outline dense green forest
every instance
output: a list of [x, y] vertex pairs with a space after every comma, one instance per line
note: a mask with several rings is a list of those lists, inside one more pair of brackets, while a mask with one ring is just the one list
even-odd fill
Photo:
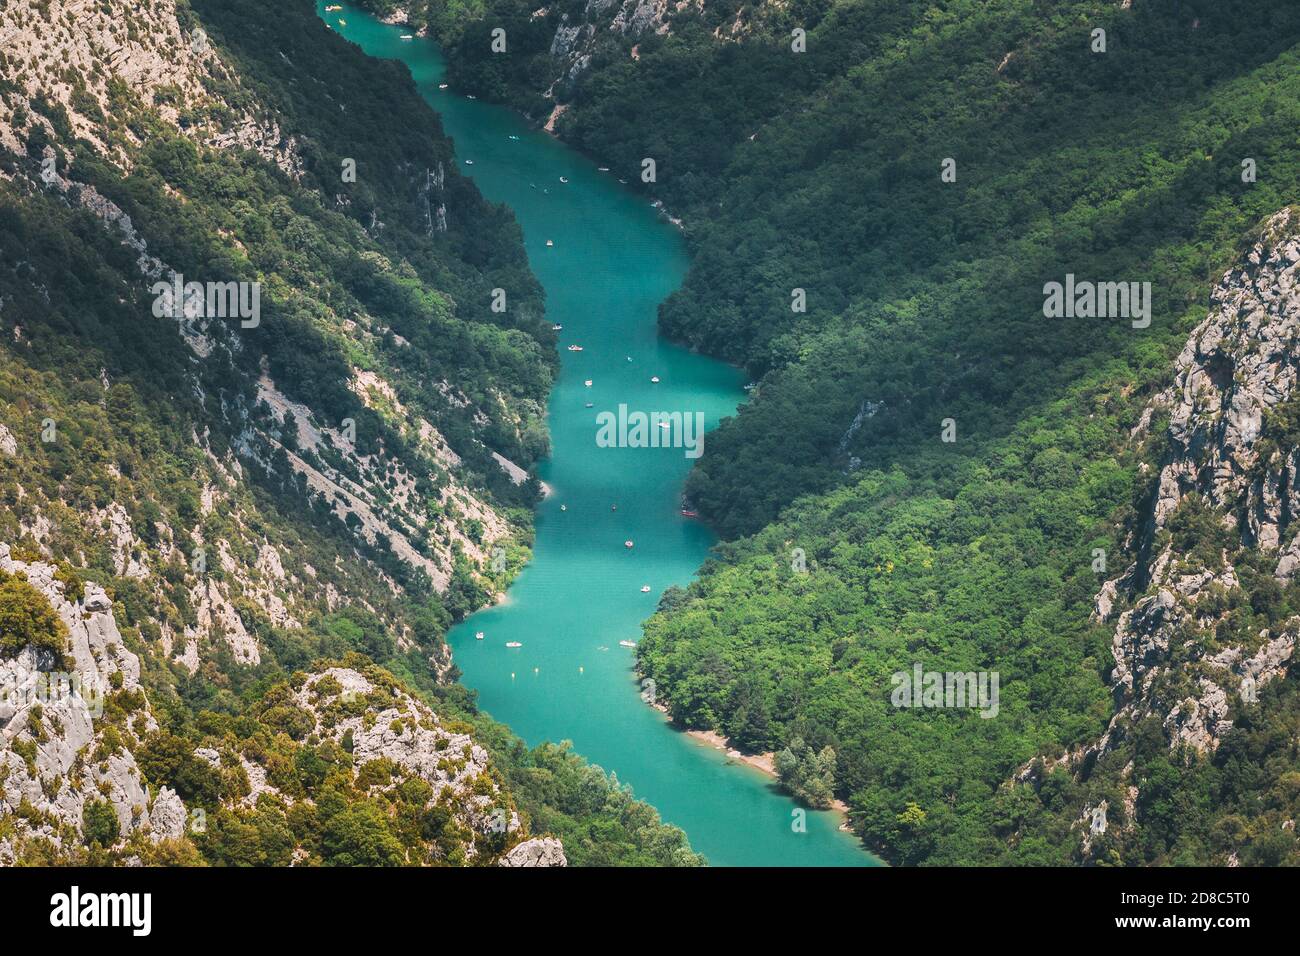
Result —
[[[1092, 621], [1093, 595], [1136, 557], [1133, 541], [1165, 448], [1130, 438], [1206, 306], [1208, 291], [1263, 218], [1300, 198], [1300, 8], [1232, 0], [806, 0], [784, 5], [705, 1], [628, 29], [622, 4], [362, 0], [379, 13], [403, 11], [447, 48], [453, 85], [524, 111], [684, 218], [693, 268], [659, 315], [666, 335], [745, 366], [758, 384], [744, 408], [712, 435], [686, 493], [725, 538], [695, 584], [666, 592], [638, 647], [638, 664], [679, 726], [719, 731], [747, 752], [772, 752], [783, 784], [814, 807], [844, 802], [856, 833], [891, 862], [910, 864], [1296, 864], [1300, 701], [1294, 678], [1269, 683], [1209, 756], [1169, 747], [1159, 719], [1143, 720], [1088, 779], [1039, 761], [1097, 740], [1113, 715], [1111, 626]], [[22, 453], [0, 459], [0, 536], [26, 560], [51, 559], [68, 588], [103, 582], [160, 723], [137, 751], [146, 779], [211, 812], [213, 827], [182, 850], [131, 847], [150, 862], [287, 863], [295, 850], [332, 864], [464, 860], [428, 794], [399, 784], [379, 799], [344, 751], [298, 732], [286, 697], [331, 660], [382, 668], [491, 750], [500, 783], [533, 832], [559, 835], [572, 863], [698, 864], [681, 833], [562, 745], [529, 749], [480, 713], [445, 661], [444, 631], [499, 590], [528, 555], [536, 479], [515, 486], [493, 461], [494, 450], [528, 469], [547, 451], [543, 407], [555, 370], [554, 341], [512, 217], [457, 175], [448, 142], [401, 67], [365, 60], [294, 0], [269, 20], [252, 0], [181, 4], [182, 28], [204, 26], [231, 71], [208, 74], [201, 107], [166, 89], [146, 101], [121, 82], [101, 109], [72, 68], [65, 78], [106, 149], [79, 137], [64, 105], [25, 93], [0, 60], [0, 91], [25, 150], [0, 153], [0, 420]], [[442, 593], [381, 537], [369, 542], [293, 469], [289, 454], [370, 480], [339, 448], [308, 449], [257, 395], [261, 373], [328, 422], [356, 421], [358, 450], [386, 464], [379, 497], [407, 517], [413, 551], [455, 557]], [[265, 319], [257, 329], [215, 329], [218, 348], [199, 362], [180, 335], [141, 321], [151, 306], [136, 254], [79, 202], [90, 188], [125, 211], [153, 254], [181, 273], [262, 282]], [[1282, 626], [1300, 612], [1300, 592], [1221, 534], [1218, 515], [1192, 502], [1170, 520], [1180, 551], [1207, 565], [1221, 550], [1241, 573], [1240, 587], [1219, 597], [1226, 638]], [[261, 652], [251, 667], [214, 640], [191, 671], [169, 649], [201, 622], [187, 541], [230, 542], [234, 564], [208, 570]], [[1066, 277], [1151, 282], [1151, 320], [1043, 317], [1043, 285]], [[998, 713], [894, 706], [890, 679], [913, 669], [998, 673]], [[208, 148], [193, 131], [249, 112], [276, 124], [300, 165], [292, 174], [252, 150]], [[274, 769], [281, 793], [310, 800], [236, 808], [247, 782], [192, 757], [204, 746], [243, 750]], [[485, 546], [465, 486], [508, 518], [509, 571], [488, 571], [435, 518]], [[314, 611], [290, 628], [259, 597], [262, 545], [272, 547]], [[62, 635], [21, 579], [0, 580], [0, 612], [30, 628], [22, 643], [59, 648]], [[143, 576], [83, 520], [118, 502], [140, 536], [127, 547]], [[1124, 824], [1080, 851], [1079, 808], [1104, 799]], [[102, 862], [117, 821], [97, 803], [84, 816], [85, 862]], [[427, 419], [460, 461], [460, 473], [420, 449], [414, 419]], [[382, 373], [395, 398], [366, 403], [351, 384], [357, 371]], [[433, 229], [429, 181], [441, 164], [447, 231]], [[1267, 442], [1295, 445], [1294, 409], [1269, 422]], [[495, 286], [521, 290], [505, 315], [486, 307]], [[138, 700], [119, 698], [109, 720], [133, 726]], [[50, 154], [69, 190], [37, 186]], [[492, 53], [488, 33], [507, 29], [508, 53]]]
[[[96, 78], [67, 70], [75, 112], [93, 123], [93, 143], [56, 99], [29, 95], [0, 52], [0, 120], [16, 131], [24, 150], [0, 153], [0, 422], [15, 448], [0, 455], [0, 537], [20, 560], [53, 562], [73, 596], [86, 580], [105, 586], [127, 646], [142, 659], [142, 685], [161, 725], [137, 754], [149, 785], [170, 785], [217, 824], [172, 863], [286, 863], [295, 845], [322, 863], [422, 861], [395, 853], [430, 841], [408, 818], [428, 796], [417, 787], [384, 806], [331, 770], [351, 768], [349, 759], [269, 718], [267, 701], [330, 658], [382, 666], [489, 749], [515, 806], [536, 832], [560, 836], [571, 863], [699, 864], [679, 830], [561, 745], [529, 749], [478, 711], [447, 659], [445, 630], [499, 591], [528, 555], [536, 479], [514, 484], [491, 456], [495, 451], [529, 469], [548, 448], [543, 409], [556, 366], [552, 334], [510, 210], [488, 203], [454, 168], [451, 145], [403, 68], [369, 60], [325, 29], [306, 0], [283, 4], [270, 19], [260, 3], [198, 1], [175, 9], [182, 31], [204, 30], [224, 64], [205, 75], [202, 99], [176, 85], [142, 96], [120, 80], [108, 83], [108, 109], [90, 94]], [[213, 322], [199, 351], [156, 312], [140, 252], [123, 237], [147, 242], [147, 252], [188, 278], [258, 281], [262, 290], [262, 321], [253, 329]], [[290, 465], [290, 455], [369, 488], [375, 502], [401, 516], [416, 555], [450, 552], [455, 562], [442, 589], [380, 536], [369, 541]], [[240, 781], [212, 773], [186, 753], [212, 741], [255, 741], [258, 759], [279, 768], [283, 792], [313, 803], [237, 809]], [[280, 422], [258, 392], [262, 375], [328, 425], [355, 422], [355, 448], [303, 448], [291, 414]], [[247, 115], [274, 128], [300, 165], [287, 169], [251, 148], [213, 148], [198, 131]], [[104, 861], [111, 828], [101, 808], [88, 810], [89, 862]], [[471, 494], [503, 516], [508, 536], [489, 542], [470, 508]], [[430, 172], [442, 166], [446, 230], [435, 229], [429, 213]], [[18, 578], [0, 582], [0, 615], [23, 608], [31, 590]], [[462, 542], [503, 545], [509, 567], [493, 568], [466, 555]], [[364, 402], [353, 378], [371, 371], [393, 389], [388, 401]], [[421, 418], [445, 440], [457, 466], [421, 447]], [[36, 641], [7, 633], [0, 656], [61, 639], [48, 627]], [[226, 635], [247, 632], [258, 659], [237, 659]], [[126, 545], [103, 532], [104, 517], [121, 506]], [[490, 291], [511, 288], [510, 312], [490, 311]], [[327, 812], [338, 811], [348, 837], [330, 844]], [[214, 591], [228, 596], [231, 620], [207, 603]], [[97, 196], [130, 218], [106, 224]], [[179, 655], [190, 634], [200, 634], [191, 667]], [[135, 699], [110, 718], [134, 725]], [[358, 847], [387, 847], [379, 858], [357, 859]], [[127, 19], [133, 39], [155, 21]], [[354, 161], [355, 182], [339, 174]]]
[[[1036, 794], [1035, 807], [1008, 807], [998, 788], [1021, 763], [1099, 736], [1111, 714], [1109, 628], [1089, 623], [1093, 594], [1128, 562], [1123, 535], [1150, 487], [1138, 454], [1127, 436], [1207, 305], [1208, 292], [1259, 220], [1300, 197], [1300, 9], [1240, 2], [917, 2], [854, 0], [783, 5], [712, 2], [667, 15], [639, 33], [610, 27], [619, 4], [595, 14], [577, 4], [553, 4], [534, 20], [530, 3], [489, 0], [482, 9], [416, 2], [411, 18], [448, 46], [454, 83], [543, 119], [561, 102], [556, 131], [683, 216], [694, 259], [685, 286], [661, 308], [661, 329], [671, 337], [746, 365], [759, 383], [750, 402], [718, 430], [688, 483], [688, 494], [727, 539], [696, 585], [666, 594], [639, 650], [639, 661], [682, 726], [719, 729], [744, 749], [784, 751], [787, 783], [822, 804], [821, 754], [834, 751], [833, 793], [848, 803], [855, 830], [892, 861], [912, 863], [1063, 863], [1077, 859], [1064, 814], [1073, 803], [1059, 778]], [[1241, 773], [1242, 752], [1267, 752], [1281, 767], [1296, 756], [1274, 740], [1294, 719], [1289, 682], [1264, 717], [1194, 774], [1152, 767], [1161, 785], [1139, 809], [1138, 840], [1116, 850], [1119, 862], [1223, 862], [1223, 839], [1177, 839], [1179, 828], [1209, 830], [1232, 818], [1245, 845], [1277, 771]], [[1000, 716], [891, 708], [890, 675], [919, 662], [928, 669], [1001, 672]], [[1154, 299], [1149, 329], [1122, 319], [1044, 319], [1043, 285], [1066, 276], [1150, 281]], [[578, 71], [551, 46], [557, 27], [595, 25]], [[1254, 858], [1296, 860], [1295, 839], [1284, 833]], [[500, 23], [512, 40], [508, 55], [492, 55], [486, 35]], [[656, 182], [639, 181], [644, 157], [656, 159]], [[1110, 554], [1110, 572], [1094, 571], [1094, 548]], [[806, 53], [791, 50], [794, 28], [806, 30]], [[1178, 852], [1151, 849], [1158, 830]], [[804, 290], [807, 311], [792, 310], [794, 290]], [[1036, 836], [1008, 840], [1029, 819]]]

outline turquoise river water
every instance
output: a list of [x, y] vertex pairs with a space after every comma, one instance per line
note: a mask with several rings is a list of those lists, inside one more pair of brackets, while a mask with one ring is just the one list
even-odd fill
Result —
[[610, 174], [508, 110], [438, 89], [445, 69], [440, 49], [431, 40], [401, 40], [404, 29], [386, 25], [349, 4], [330, 12], [317, 8], [328, 25], [372, 56], [402, 61], [454, 140], [457, 161], [489, 200], [507, 203], [522, 225], [530, 264], [546, 290], [548, 320], [561, 325], [562, 371], [548, 404], [553, 456], [539, 470], [552, 492], [539, 509], [533, 560], [511, 586], [505, 603], [474, 615], [448, 635], [465, 683], [478, 691], [481, 706], [531, 744], [570, 739], [580, 754], [609, 771], [685, 833], [713, 865], [870, 865], [875, 862], [840, 825], [835, 813], [808, 811], [803, 832], [795, 825], [797, 804], [779, 791], [767, 775], [678, 730], [642, 701], [633, 668], [635, 651], [618, 642], [635, 640], [665, 587], [689, 583], [714, 540], [706, 525], [679, 515], [681, 487], [692, 462], [681, 448], [598, 447], [596, 414], [626, 404], [630, 410], [702, 412], [709, 428], [734, 411], [744, 395], [738, 370], [662, 341], [656, 333], [656, 306], [680, 284], [688, 265], [679, 232]]

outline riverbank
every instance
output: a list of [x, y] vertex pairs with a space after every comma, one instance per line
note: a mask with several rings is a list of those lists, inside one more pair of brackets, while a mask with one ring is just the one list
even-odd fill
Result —
[[[779, 776], [775, 767], [775, 751], [756, 754], [745, 754], [733, 746], [728, 738], [716, 731], [694, 730], [685, 730], [685, 734], [726, 754], [728, 758], [754, 768], [779, 781]], [[847, 819], [850, 807], [843, 801], [837, 798], [832, 800], [829, 809], [844, 816], [839, 828], [846, 832], [852, 832]]]
[[[717, 731], [711, 730], [687, 729], [679, 732], [724, 753], [730, 759], [756, 769], [779, 782], [779, 775], [775, 767], [775, 750], [754, 754], [746, 754], [733, 746], [729, 738]], [[829, 808], [843, 817], [839, 828], [845, 832], [852, 832], [848, 820], [850, 809], [844, 801], [834, 798]], [[668, 717], [668, 711], [665, 705], [657, 703], [649, 706]]]
[[732, 746], [729, 739], [716, 731], [688, 730], [684, 732], [689, 736], [724, 752], [729, 758], [755, 768], [772, 777], [777, 777], [774, 762], [775, 752], [769, 752], [758, 754], [745, 754]]

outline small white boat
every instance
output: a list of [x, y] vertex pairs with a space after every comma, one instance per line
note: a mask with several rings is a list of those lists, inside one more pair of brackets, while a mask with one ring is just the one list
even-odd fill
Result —
[[571, 352], [579, 352], [583, 351], [583, 347], [576, 344], [572, 344], [566, 348]]
[[507, 138], [513, 141], [517, 141], [520, 139], [519, 135], [511, 134]]
[[465, 165], [470, 166], [474, 165], [474, 161], [471, 159], [466, 159], [464, 162]]
[[548, 239], [546, 242], [546, 246], [549, 247], [553, 247], [554, 244], [553, 241]]
[[552, 326], [552, 330], [558, 332], [563, 330], [563, 324], [555, 324]]
[[561, 176], [559, 179], [560, 183], [565, 184], [566, 184], [570, 181], [565, 177]]
[[478, 631], [475, 635], [477, 640], [483, 640], [485, 636], [484, 631]]
[[634, 542], [630, 539], [625, 541], [625, 548], [630, 549], [634, 548]]
[[522, 642], [512, 641], [511, 642], [507, 642], [505, 646], [509, 648], [517, 648], [522, 646]]
[[584, 381], [584, 385], [587, 387], [591, 387], [593, 383], [593, 380], [589, 379]]
[[660, 382], [660, 378], [657, 376], [653, 376], [650, 381], [655, 384], [661, 383]]
[[567, 505], [562, 503], [561, 507], [561, 511], [567, 511]]
[[618, 643], [623, 647], [634, 648], [637, 646], [635, 642], [627, 640], [623, 640]]
[[603, 172], [607, 172], [609, 171], [609, 167], [598, 167], [598, 171]]
[[476, 96], [472, 94], [468, 94], [467, 93], [466, 98], [472, 100], [476, 100]]
[[649, 585], [645, 585], [640, 589], [642, 593], [648, 593], [651, 591], [651, 587]]
[[446, 83], [440, 83], [438, 87], [440, 90], [444, 90], [448, 88], [448, 84]]
[[409, 34], [405, 34], [400, 36], [400, 40], [410, 40], [414, 39], [413, 35]]
[[592, 402], [588, 402], [584, 404], [586, 408], [590, 408], [594, 407], [594, 403]]

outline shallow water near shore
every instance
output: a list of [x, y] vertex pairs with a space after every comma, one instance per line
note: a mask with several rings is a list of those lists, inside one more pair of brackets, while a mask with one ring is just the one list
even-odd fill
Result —
[[600, 448], [596, 415], [623, 405], [643, 411], [702, 413], [710, 429], [744, 399], [740, 371], [660, 340], [656, 328], [656, 306], [682, 282], [688, 264], [682, 237], [643, 199], [618, 184], [638, 171], [600, 173], [592, 163], [509, 111], [438, 89], [445, 67], [437, 45], [426, 39], [401, 40], [408, 29], [386, 25], [349, 4], [328, 14], [320, 2], [317, 11], [332, 28], [373, 56], [403, 61], [456, 144], [456, 160], [490, 201], [507, 203], [521, 223], [531, 267], [545, 288], [548, 320], [561, 325], [562, 372], [548, 403], [553, 455], [539, 470], [552, 492], [539, 509], [533, 560], [512, 585], [507, 602], [474, 615], [448, 635], [465, 684], [478, 691], [481, 707], [528, 742], [571, 740], [580, 754], [607, 770], [687, 833], [693, 846], [715, 865], [856, 866], [877, 862], [839, 827], [842, 816], [809, 810], [799, 833], [800, 808], [759, 770], [728, 758], [724, 752], [670, 727], [663, 715], [643, 702], [633, 669], [635, 651], [618, 643], [637, 640], [665, 587], [689, 583], [715, 539], [703, 524], [679, 515], [681, 487], [692, 462], [683, 448]]

